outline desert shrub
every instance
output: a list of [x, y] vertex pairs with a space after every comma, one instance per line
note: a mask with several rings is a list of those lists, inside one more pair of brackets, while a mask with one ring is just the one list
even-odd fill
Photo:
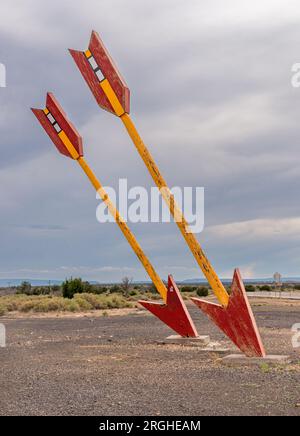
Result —
[[65, 311], [77, 312], [78, 311], [103, 310], [117, 308], [133, 307], [135, 305], [122, 296], [118, 294], [103, 295], [97, 295], [89, 293], [81, 293], [79, 294], [75, 294], [73, 299], [63, 298], [59, 296], [35, 296], [17, 295], [1, 297], [0, 302], [0, 316], [8, 312], [16, 311], [25, 312], [42, 312]]
[[24, 280], [18, 288], [17, 287], [17, 292], [20, 294], [31, 295], [31, 291], [32, 287], [30, 282], [25, 281]]
[[108, 292], [108, 288], [103, 286], [95, 286], [91, 289], [90, 293], [98, 295], [104, 294]]
[[5, 306], [7, 311], [10, 312], [17, 311], [19, 309], [19, 305], [22, 300], [23, 302], [23, 299], [6, 299], [5, 302]]
[[51, 288], [47, 287], [36, 287], [32, 288], [30, 296], [31, 295], [39, 296], [44, 295], [49, 295], [51, 292]]
[[33, 312], [38, 312], [38, 313], [42, 312], [46, 313], [50, 311], [49, 309], [49, 305], [47, 300], [41, 300], [36, 302], [35, 303], [30, 311], [31, 310], [35, 311]]
[[0, 316], [1, 316], [5, 315], [6, 311], [7, 311], [5, 306], [1, 304], [0, 305]]
[[86, 311], [92, 310], [93, 308], [92, 304], [85, 299], [82, 295], [83, 294], [75, 295], [74, 300], [79, 306], [81, 310]]
[[197, 290], [197, 287], [193, 286], [182, 286], [181, 289], [182, 292], [193, 292]]
[[63, 297], [66, 298], [71, 299], [73, 298], [75, 294], [80, 294], [85, 292], [89, 287], [87, 283], [88, 282], [83, 282], [81, 278], [72, 278], [62, 283], [62, 289]]
[[80, 311], [80, 307], [78, 303], [73, 299], [66, 300], [64, 304], [64, 311], [76, 312]]
[[152, 294], [156, 295], [158, 292], [154, 284], [153, 283], [148, 287], [147, 291]]
[[37, 303], [34, 299], [30, 299], [30, 300], [24, 302], [19, 305], [18, 310], [22, 312], [29, 312], [33, 310]]
[[51, 289], [52, 292], [57, 294], [61, 292], [61, 286], [59, 285], [53, 285], [52, 284]]
[[251, 285], [245, 285], [245, 288], [246, 292], [255, 292], [256, 290], [255, 286]]
[[258, 288], [262, 291], [272, 291], [272, 287], [269, 285], [263, 285]]
[[122, 278], [121, 287], [122, 292], [124, 296], [128, 297], [131, 288], [132, 282], [132, 278], [126, 276]]
[[300, 290], [300, 284], [295, 284], [294, 287], [295, 290]]
[[105, 296], [101, 295], [89, 294], [82, 294], [81, 297], [92, 307], [90, 308], [98, 310], [100, 309], [107, 308], [105, 305], [105, 300], [106, 300]]
[[114, 285], [110, 288], [110, 292], [112, 293], [116, 293], [120, 292], [121, 288], [120, 290], [120, 286], [116, 285]]
[[201, 297], [207, 297], [209, 295], [209, 291], [207, 287], [198, 287], [197, 291], [197, 295]]

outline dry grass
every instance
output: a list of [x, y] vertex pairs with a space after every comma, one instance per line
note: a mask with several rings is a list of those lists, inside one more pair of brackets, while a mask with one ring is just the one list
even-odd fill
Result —
[[34, 312], [38, 313], [57, 312], [82, 312], [94, 310], [102, 310], [120, 308], [131, 308], [135, 306], [134, 302], [131, 302], [118, 294], [102, 295], [86, 294], [76, 294], [72, 300], [61, 297], [53, 296], [34, 296], [16, 295], [0, 297], [0, 317], [10, 312]]

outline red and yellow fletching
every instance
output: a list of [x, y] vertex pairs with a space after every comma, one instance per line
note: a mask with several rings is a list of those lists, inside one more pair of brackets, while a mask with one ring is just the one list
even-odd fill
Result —
[[[32, 109], [32, 111], [60, 153], [73, 159], [76, 157], [78, 152], [78, 157], [83, 157], [83, 143], [82, 138], [74, 126], [68, 118], [66, 114], [52, 93], [48, 93], [46, 101], [46, 109]], [[72, 155], [66, 145], [66, 140], [68, 140], [76, 151], [72, 157]]]
[[104, 91], [100, 85], [103, 81], [107, 80], [109, 83], [125, 113], [130, 113], [130, 91], [103, 43], [97, 32], [93, 31], [91, 37], [89, 45], [89, 49], [85, 52], [73, 50], [69, 50], [74, 60], [88, 85], [100, 107], [116, 115], [116, 113], [106, 96]]

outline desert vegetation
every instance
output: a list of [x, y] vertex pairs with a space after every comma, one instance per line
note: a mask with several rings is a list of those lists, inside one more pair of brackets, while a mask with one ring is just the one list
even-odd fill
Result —
[[[94, 284], [84, 281], [80, 278], [72, 278], [66, 279], [61, 285], [33, 286], [25, 280], [19, 287], [1, 290], [0, 303], [0, 317], [11, 312], [31, 312], [35, 313], [58, 312], [86, 312], [96, 310], [107, 310], [112, 309], [137, 307], [137, 303], [139, 299], [150, 300], [159, 300], [160, 296], [157, 291], [154, 285], [147, 283], [138, 284], [133, 282], [133, 278], [124, 277], [119, 284]], [[195, 284], [189, 285], [184, 284], [179, 287], [184, 299], [187, 300], [191, 297], [206, 297], [212, 294], [211, 288], [205, 284], [200, 286]], [[300, 284], [284, 284], [280, 289], [273, 284], [246, 284], [245, 288], [248, 293], [261, 291], [268, 292], [281, 290], [291, 292], [300, 290]], [[225, 287], [230, 294], [230, 285]]]

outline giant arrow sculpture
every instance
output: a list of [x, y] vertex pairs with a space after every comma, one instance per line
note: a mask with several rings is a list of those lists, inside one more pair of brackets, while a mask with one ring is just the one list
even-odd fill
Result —
[[52, 94], [48, 92], [45, 110], [37, 109], [31, 109], [59, 151], [60, 153], [77, 161], [89, 179], [95, 189], [113, 217], [130, 245], [141, 262], [163, 300], [164, 304], [144, 302], [140, 302], [151, 311], [171, 328], [180, 335], [184, 337], [198, 337], [196, 329], [184, 302], [172, 277], [169, 275], [167, 288], [159, 276], [156, 272], [131, 231], [117, 209], [88, 165], [83, 156], [83, 143], [81, 137], [73, 125], [68, 119], [60, 105]]
[[153, 158], [142, 140], [129, 115], [130, 111], [130, 92], [99, 36], [96, 32], [92, 32], [88, 50], [84, 52], [72, 50], [70, 52], [100, 107], [112, 113], [121, 119], [140, 155], [166, 203], [194, 257], [204, 274], [221, 305], [217, 305], [197, 299], [192, 299], [223, 331], [247, 356], [265, 356], [265, 352], [255, 320], [245, 292], [244, 286], [238, 271], [235, 272], [232, 287], [232, 293], [230, 297], [203, 251], [198, 241], [192, 232], [182, 212], [176, 203], [174, 197], [159, 170]]

